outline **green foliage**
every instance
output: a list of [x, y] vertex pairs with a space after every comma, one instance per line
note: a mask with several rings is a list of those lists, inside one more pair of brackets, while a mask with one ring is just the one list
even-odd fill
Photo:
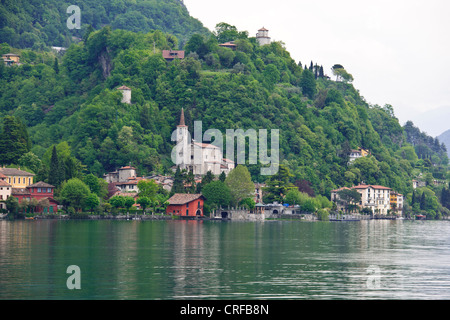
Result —
[[[178, 47], [176, 38], [159, 30], [167, 31], [170, 26], [145, 30], [151, 23], [149, 17], [155, 15], [154, 8], [177, 8], [171, 1], [156, 2], [148, 0], [125, 4], [118, 0], [98, 11], [91, 30], [83, 26], [82, 42], [71, 45], [63, 56], [34, 50], [21, 50], [9, 45], [0, 45], [0, 51], [20, 53], [24, 65], [0, 69], [0, 118], [13, 115], [27, 125], [32, 146], [15, 155], [8, 148], [6, 156], [17, 161], [30, 150], [42, 163], [36, 174], [47, 182], [57, 171], [50, 170], [53, 146], [56, 146], [57, 159], [63, 166], [60, 181], [91, 174], [97, 177], [131, 162], [142, 175], [172, 174], [170, 157], [173, 146], [171, 135], [177, 124], [181, 108], [185, 110], [187, 124], [192, 131], [193, 121], [201, 120], [204, 128], [217, 128], [223, 133], [228, 129], [280, 129], [280, 164], [289, 170], [290, 175], [279, 184], [279, 177], [260, 176], [261, 163], [247, 165], [251, 181], [266, 182], [270, 189], [268, 201], [284, 201], [289, 191], [284, 187], [301, 180], [311, 195], [317, 195], [309, 209], [323, 207], [317, 203], [320, 195], [328, 197], [334, 188], [363, 182], [387, 186], [403, 194], [412, 194], [411, 180], [421, 172], [445, 179], [449, 160], [442, 155], [442, 147], [419, 133], [411, 126], [401, 127], [390, 105], [382, 107], [369, 105], [350, 82], [340, 74], [338, 83], [321, 74], [317, 64], [311, 64], [311, 70], [301, 67], [279, 41], [259, 47], [255, 39], [225, 23], [218, 25], [215, 35], [187, 28], [183, 34], [178, 22], [170, 23], [184, 35], [177, 40], [189, 55], [182, 61], [167, 62], [162, 57], [161, 50]], [[203, 192], [203, 183], [196, 186], [192, 176], [177, 171], [172, 193]], [[359, 147], [370, 150], [371, 156], [348, 163], [349, 151]], [[121, 103], [121, 93], [116, 90], [122, 84], [132, 88], [132, 105]], [[107, 22], [112, 12], [116, 13], [112, 27], [98, 30], [102, 19]], [[218, 45], [229, 40], [236, 41], [236, 52]], [[38, 168], [38, 164], [28, 156], [20, 162]], [[113, 28], [119, 25], [135, 30], [142, 23], [139, 33]], [[0, 26], [0, 32], [13, 38], [15, 32]], [[88, 3], [82, 12], [89, 14], [95, 6]], [[237, 200], [234, 194], [233, 206], [249, 196]], [[153, 22], [156, 26], [162, 18], [160, 14]], [[185, 15], [182, 7], [177, 15]]]
[[111, 25], [113, 29], [123, 29], [136, 32], [148, 32], [152, 30], [163, 30], [175, 35], [184, 41], [194, 33], [209, 34], [209, 32], [198, 20], [191, 17], [182, 2], [175, 0], [156, 1], [152, 0], [122, 1], [124, 0], [104, 1], [85, 0], [80, 4], [82, 25], [80, 30], [67, 28], [66, 21], [70, 16], [66, 11], [68, 4], [61, 0], [47, 0], [44, 5], [30, 1], [15, 2], [9, 1], [0, 3], [0, 38], [15, 47], [41, 49], [46, 46], [59, 46], [68, 47], [73, 41], [72, 36], [85, 39], [85, 34], [89, 34], [93, 30], [97, 30], [106, 25]]
[[30, 151], [30, 142], [27, 130], [25, 125], [18, 118], [11, 116], [5, 116], [0, 130], [0, 164], [7, 165], [13, 164], [19, 159], [26, 153]]
[[225, 183], [228, 187], [231, 193], [231, 199], [232, 203], [236, 206], [244, 199], [252, 196], [255, 190], [254, 184], [251, 179], [250, 173], [246, 167], [242, 165], [238, 165], [237, 167], [230, 172], [225, 181]]
[[81, 210], [84, 206], [86, 201], [91, 194], [88, 186], [84, 182], [77, 178], [73, 178], [69, 180], [64, 182], [63, 182], [59, 199], [65, 207], [72, 207], [77, 210]]
[[202, 193], [206, 199], [206, 203], [209, 207], [213, 208], [226, 207], [231, 203], [232, 198], [232, 194], [228, 186], [224, 182], [220, 181], [214, 181], [209, 183], [202, 188]]
[[139, 197], [144, 197], [148, 198], [152, 201], [154, 201], [157, 193], [158, 191], [158, 187], [157, 183], [153, 180], [140, 180], [137, 186], [139, 190]]

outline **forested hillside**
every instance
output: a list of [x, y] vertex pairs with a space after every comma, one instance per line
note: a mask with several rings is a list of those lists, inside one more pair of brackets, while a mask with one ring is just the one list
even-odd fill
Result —
[[[410, 138], [408, 127], [403, 128], [395, 116], [392, 106], [374, 106], [364, 100], [351, 83], [352, 77], [343, 66], [335, 65], [331, 79], [318, 63], [301, 64], [293, 59], [280, 41], [260, 47], [255, 38], [225, 23], [220, 23], [213, 34], [193, 34], [185, 44], [186, 58], [169, 62], [162, 57], [162, 49], [179, 48], [178, 37], [161, 31], [136, 32], [106, 27], [96, 31], [90, 29], [81, 35], [82, 41], [72, 45], [63, 56], [44, 51], [15, 48], [15, 42], [1, 44], [0, 53], [15, 52], [20, 54], [22, 65], [11, 67], [0, 66], [0, 115], [3, 133], [10, 122], [23, 135], [22, 141], [12, 139], [0, 144], [0, 163], [19, 165], [32, 169], [42, 181], [48, 179], [53, 145], [66, 165], [66, 178], [92, 173], [98, 176], [130, 163], [137, 167], [139, 175], [171, 172], [170, 154], [172, 150], [171, 134], [178, 123], [181, 107], [185, 110], [186, 121], [191, 130], [195, 120], [203, 121], [203, 131], [213, 127], [223, 132], [227, 129], [280, 129], [281, 164], [289, 170], [291, 182], [307, 181], [317, 195], [330, 196], [331, 189], [362, 183], [384, 185], [412, 197], [412, 179], [424, 171], [440, 179], [448, 178], [448, 159], [441, 146], [425, 157]], [[360, 147], [369, 150], [370, 156], [358, 159], [349, 165], [349, 151]], [[132, 105], [121, 103], [122, 94], [116, 89], [123, 85], [132, 88]], [[259, 175], [260, 165], [247, 165], [254, 181], [264, 182], [267, 177]], [[237, 51], [218, 45], [228, 41], [235, 41]], [[22, 150], [12, 157], [15, 148]], [[424, 168], [424, 158], [429, 166]]]
[[[6, 0], [0, 2], [0, 42], [6, 42], [16, 48], [32, 48], [36, 50], [43, 50], [48, 46], [58, 46], [67, 47], [72, 43], [81, 39], [89, 27], [98, 30], [108, 24], [114, 29], [121, 29], [144, 33], [154, 30], [163, 30], [177, 36], [181, 44], [185, 43], [189, 37], [195, 33], [208, 34], [209, 32], [198, 20], [191, 17], [182, 1], [178, 0], [86, 0], [71, 3], [61, 0], [32, 1], [28, 0]], [[72, 12], [67, 13], [67, 8], [71, 5], [77, 5], [81, 11], [81, 29], [68, 29], [66, 23]]]
[[447, 130], [447, 131], [441, 134], [438, 138], [440, 142], [446, 146], [448, 156], [450, 157], [450, 130]]

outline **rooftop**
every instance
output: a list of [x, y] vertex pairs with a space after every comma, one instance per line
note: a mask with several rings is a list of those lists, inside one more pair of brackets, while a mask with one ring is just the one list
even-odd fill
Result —
[[55, 186], [49, 184], [42, 181], [41, 181], [39, 182], [38, 182], [34, 184], [28, 186], [28, 188], [55, 188]]
[[163, 50], [162, 54], [164, 59], [173, 59], [175, 58], [184, 59], [185, 55], [185, 51], [179, 50]]
[[0, 168], [0, 173], [1, 173], [7, 176], [35, 176], [35, 174], [24, 171], [19, 169], [13, 168]]
[[0, 181], [0, 187], [11, 187], [11, 185], [5, 181], [1, 180]]
[[197, 199], [204, 198], [202, 194], [176, 194], [172, 196], [168, 201], [170, 205], [182, 205], [197, 200]]

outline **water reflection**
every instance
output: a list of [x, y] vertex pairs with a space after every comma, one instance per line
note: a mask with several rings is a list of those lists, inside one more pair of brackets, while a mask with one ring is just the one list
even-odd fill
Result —
[[[271, 221], [252, 223], [243, 222], [161, 221], [0, 221], [0, 298], [17, 299], [415, 299], [450, 299], [450, 226], [448, 222], [398, 221], [368, 221], [344, 223], [277, 222]], [[69, 291], [66, 286], [66, 267], [73, 264], [79, 266], [82, 273], [82, 291]]]

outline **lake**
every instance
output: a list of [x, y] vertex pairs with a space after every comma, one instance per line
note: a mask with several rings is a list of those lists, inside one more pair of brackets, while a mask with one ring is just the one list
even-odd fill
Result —
[[[199, 300], [232, 299], [246, 300], [263, 299], [306, 299], [310, 300], [333, 299], [384, 299], [382, 300], [450, 299], [450, 221], [387, 221], [331, 222], [277, 221], [253, 222], [190, 221], [160, 221], [68, 220], [37, 220], [33, 221], [0, 221], [0, 299], [122, 299], [176, 300], [191, 299]], [[82, 289], [69, 290], [67, 282], [75, 273], [67, 272], [70, 265], [79, 267], [77, 280]]]

